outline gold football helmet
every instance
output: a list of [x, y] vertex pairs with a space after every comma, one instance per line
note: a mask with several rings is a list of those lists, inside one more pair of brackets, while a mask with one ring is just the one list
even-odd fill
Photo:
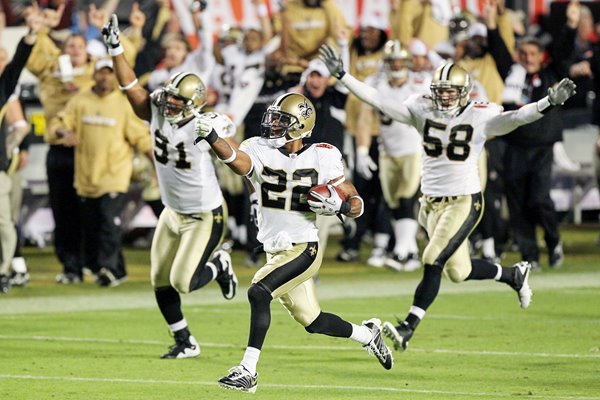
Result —
[[383, 52], [384, 70], [389, 80], [402, 80], [407, 79], [411, 62], [411, 58], [407, 49], [403, 46], [399, 40], [388, 40], [384, 46]]
[[447, 62], [438, 67], [435, 72], [430, 87], [433, 101], [437, 109], [441, 111], [452, 111], [467, 105], [472, 85], [470, 76], [467, 71], [452, 62]]
[[206, 88], [200, 77], [192, 73], [181, 72], [173, 75], [166, 83], [159, 93], [156, 102], [159, 108], [159, 111], [169, 123], [173, 124], [200, 111], [206, 103]]
[[270, 145], [277, 148], [283, 146], [285, 143], [310, 136], [315, 125], [316, 116], [313, 104], [304, 95], [296, 93], [287, 93], [277, 98], [271, 105], [263, 115], [261, 126], [261, 136], [268, 141]]

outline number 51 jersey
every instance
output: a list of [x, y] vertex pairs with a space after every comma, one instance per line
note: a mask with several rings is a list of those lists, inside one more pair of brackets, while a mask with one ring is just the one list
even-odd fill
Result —
[[[209, 146], [204, 140], [194, 146], [196, 136], [194, 129], [194, 118], [182, 126], [174, 127], [160, 114], [157, 107], [152, 103], [152, 117], [150, 126], [153, 142], [155, 166], [163, 204], [175, 211], [182, 214], [192, 214], [210, 211], [222, 205], [223, 199], [212, 160]], [[216, 113], [205, 113], [209, 115], [214, 115], [214, 119], [226, 119], [231, 126], [221, 132], [222, 137], [235, 134], [235, 126], [226, 116]], [[223, 121], [219, 121], [219, 125], [223, 125]]]
[[282, 150], [270, 147], [262, 138], [254, 137], [246, 140], [240, 145], [240, 149], [248, 154], [252, 160], [253, 170], [248, 177], [251, 181], [258, 194], [261, 213], [258, 236], [258, 240], [263, 244], [273, 240], [281, 231], [286, 232], [293, 243], [302, 243], [318, 241], [318, 230], [316, 226], [316, 214], [310, 210], [307, 201], [307, 193], [311, 187], [329, 182], [333, 179], [344, 175], [341, 153], [336, 147], [325, 143], [311, 144], [305, 144], [301, 150], [293, 154], [287, 154]]
[[423, 136], [423, 148], [424, 152], [421, 185], [421, 191], [425, 194], [431, 196], [451, 196], [473, 194], [481, 191], [481, 185], [478, 172], [478, 160], [486, 141], [493, 133], [486, 131], [486, 122], [503, 112], [502, 107], [494, 103], [480, 102], [470, 102], [464, 108], [453, 114], [448, 114], [438, 110], [429, 96], [418, 95], [410, 97], [404, 103], [410, 112], [413, 120], [413, 124]]

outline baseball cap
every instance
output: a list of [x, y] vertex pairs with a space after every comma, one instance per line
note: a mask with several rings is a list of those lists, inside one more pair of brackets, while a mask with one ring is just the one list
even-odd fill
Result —
[[102, 69], [103, 68], [109, 68], [114, 71], [114, 68], [112, 60], [104, 58], [105, 59], [100, 59], [96, 61], [95, 67], [95, 71], [98, 71]]
[[476, 23], [471, 25], [468, 29], [468, 38], [471, 38], [475, 36], [480, 36], [486, 38], [487, 36], [487, 28], [484, 24], [480, 23]]
[[363, 28], [370, 27], [384, 31], [388, 29], [388, 21], [384, 18], [380, 16], [374, 15], [366, 15], [361, 20], [360, 27]]
[[324, 62], [317, 58], [310, 61], [308, 66], [305, 71], [305, 74], [308, 75], [313, 72], [317, 72], [318, 73], [323, 77], [329, 78], [331, 75], [327, 67], [324, 63]]
[[410, 54], [414, 56], [425, 56], [428, 54], [428, 50], [426, 44], [422, 41], [418, 39], [413, 39], [410, 44], [409, 47]]

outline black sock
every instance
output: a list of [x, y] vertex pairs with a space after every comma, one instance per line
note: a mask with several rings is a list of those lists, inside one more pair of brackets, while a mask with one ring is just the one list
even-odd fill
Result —
[[497, 265], [483, 259], [471, 259], [472, 268], [470, 273], [465, 280], [481, 280], [494, 279], [498, 273], [498, 269]]
[[193, 276], [190, 285], [190, 291], [194, 291], [204, 286], [213, 280], [217, 277], [220, 271], [220, 261], [216, 271], [217, 275], [215, 276], [212, 269], [206, 265], [203, 266], [196, 271]]
[[317, 333], [335, 337], [349, 338], [352, 334], [352, 325], [338, 316], [334, 314], [323, 312], [321, 312], [315, 320], [309, 325], [305, 327], [306, 331], [310, 333]]
[[168, 325], [172, 325], [184, 319], [181, 309], [181, 301], [179, 293], [172, 287], [155, 288], [155, 295], [157, 303], [162, 314]]
[[442, 267], [438, 265], [425, 264], [423, 277], [416, 290], [414, 296], [413, 305], [422, 309], [425, 310], [432, 304], [438, 294], [441, 283]]

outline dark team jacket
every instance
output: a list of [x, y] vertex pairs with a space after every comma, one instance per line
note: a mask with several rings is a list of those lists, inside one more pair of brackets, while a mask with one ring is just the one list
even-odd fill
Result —
[[6, 105], [9, 98], [14, 92], [16, 88], [18, 80], [22, 71], [25, 66], [33, 47], [21, 40], [18, 45], [12, 60], [7, 65], [4, 71], [0, 77], [0, 171], [6, 171], [10, 165], [10, 161], [7, 156], [6, 151], [6, 125], [4, 119], [6, 112]]
[[[545, 113], [544, 117], [532, 123], [518, 127], [512, 132], [502, 137], [510, 144], [528, 147], [546, 146], [562, 140], [563, 125], [559, 107], [554, 107]], [[558, 81], [556, 69], [559, 65], [545, 66], [536, 73], [527, 75], [525, 80], [527, 95], [529, 102], [536, 102], [547, 95], [547, 90]], [[497, 64], [498, 70], [502, 79], [506, 79], [512, 65], [512, 58], [504, 42], [500, 36], [497, 29], [493, 30], [488, 29], [488, 42], [489, 50]], [[506, 111], [517, 109], [519, 105], [503, 103], [502, 105]]]

